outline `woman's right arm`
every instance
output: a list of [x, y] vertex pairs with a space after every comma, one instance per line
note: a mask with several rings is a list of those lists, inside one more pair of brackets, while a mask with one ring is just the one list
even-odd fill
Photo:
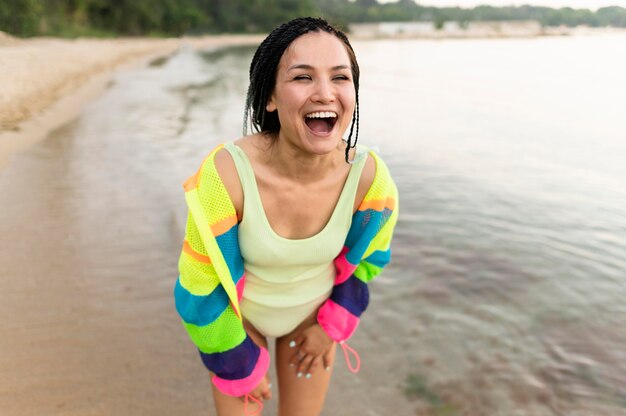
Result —
[[[208, 369], [216, 374], [212, 381], [222, 393], [233, 396], [247, 395], [263, 380], [269, 366], [269, 355], [266, 349], [256, 345], [246, 333], [239, 315], [238, 301], [242, 292], [245, 278], [242, 258], [239, 249], [237, 231], [238, 226], [237, 211], [216, 166], [218, 148], [206, 158], [197, 174], [188, 179], [185, 184], [186, 198], [190, 207], [183, 246], [179, 261], [180, 275], [176, 283], [175, 292], [176, 308], [190, 337], [199, 350], [203, 362]], [[208, 237], [215, 243], [207, 242], [207, 232], [212, 234]]]

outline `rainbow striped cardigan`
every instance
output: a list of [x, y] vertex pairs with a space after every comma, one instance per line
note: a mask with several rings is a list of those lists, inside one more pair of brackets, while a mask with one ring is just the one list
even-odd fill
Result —
[[[245, 332], [239, 306], [245, 283], [244, 262], [238, 246], [238, 224], [235, 209], [215, 166], [214, 159], [222, 144], [209, 154], [196, 174], [184, 183], [186, 201], [189, 209], [185, 238], [179, 261], [179, 274], [174, 291], [176, 308], [190, 337], [199, 350], [202, 360], [207, 368], [215, 374], [212, 381], [222, 393], [233, 396], [243, 396], [255, 388], [265, 375], [269, 367], [269, 354], [265, 348], [257, 346]], [[390, 260], [390, 243], [398, 215], [398, 195], [396, 187], [385, 164], [374, 152], [370, 152], [376, 163], [375, 179], [355, 214], [342, 251], [334, 261], [337, 272], [331, 296], [319, 309], [317, 321], [333, 341], [343, 342], [353, 334], [369, 301], [368, 282], [377, 275]]]

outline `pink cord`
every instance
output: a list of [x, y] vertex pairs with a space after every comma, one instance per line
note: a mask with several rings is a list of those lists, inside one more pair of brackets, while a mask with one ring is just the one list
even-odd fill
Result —
[[[344, 353], [344, 356], [348, 367], [351, 372], [356, 373], [359, 371], [361, 362], [358, 354], [353, 348], [349, 347], [345, 341], [343, 341], [339, 343], [341, 346]], [[352, 353], [354, 356], [356, 361], [356, 365], [354, 368], [351, 363], [349, 353]]]
[[[261, 413], [263, 409], [263, 403], [251, 395], [247, 394], [245, 395], [244, 408], [244, 415], [249, 416], [257, 415]], [[249, 412], [249, 400], [251, 400], [257, 403], [258, 407], [256, 411], [254, 412]]]

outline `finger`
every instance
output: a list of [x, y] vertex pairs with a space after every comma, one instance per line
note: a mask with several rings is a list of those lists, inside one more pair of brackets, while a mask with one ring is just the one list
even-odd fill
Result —
[[263, 397], [265, 400], [269, 400], [271, 398], [272, 394], [272, 384], [271, 382], [268, 374], [266, 374], [265, 377], [265, 381], [263, 393]]
[[322, 357], [320, 356], [316, 356], [318, 357], [314, 357], [309, 366], [307, 372], [305, 375], [305, 378], [307, 374], [313, 375], [317, 369], [318, 370], [322, 365]]
[[296, 351], [293, 351], [291, 356], [289, 360], [289, 366], [291, 367], [295, 367], [298, 365], [305, 354], [298, 350], [294, 350]]
[[332, 354], [332, 349], [330, 349], [330, 350], [323, 354], [322, 358], [323, 366], [326, 371], [331, 371], [333, 363]]
[[295, 348], [299, 346], [303, 343], [304, 339], [301, 334], [299, 334], [293, 338], [289, 343], [289, 347], [291, 348]]
[[[248, 394], [258, 400], [264, 400], [265, 398], [266, 393], [269, 389], [270, 383], [269, 384], [269, 379], [266, 375], [264, 380], [254, 389]], [[244, 398], [245, 400], [245, 395]]]
[[306, 374], [309, 374], [308, 378], [311, 378], [310, 373], [306, 373], [314, 357], [310, 355], [306, 355], [300, 362], [297, 367], [297, 378], [306, 377]]
[[271, 385], [268, 385], [268, 388], [263, 392], [262, 397], [264, 400], [268, 400], [271, 399], [272, 396]]

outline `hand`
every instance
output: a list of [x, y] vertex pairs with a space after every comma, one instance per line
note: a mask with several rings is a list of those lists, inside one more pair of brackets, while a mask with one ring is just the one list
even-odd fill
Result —
[[[272, 394], [271, 389], [271, 385], [268, 373], [265, 376], [253, 390], [248, 394], [258, 400], [267, 400], [271, 399]], [[241, 401], [245, 401], [245, 395], [240, 397]]]
[[327, 369], [331, 366], [331, 348], [334, 342], [321, 327], [317, 322], [302, 331], [296, 335], [289, 345], [293, 350], [293, 354], [289, 361], [290, 366], [295, 366], [298, 377], [303, 377], [310, 378], [314, 371], [320, 367]]

